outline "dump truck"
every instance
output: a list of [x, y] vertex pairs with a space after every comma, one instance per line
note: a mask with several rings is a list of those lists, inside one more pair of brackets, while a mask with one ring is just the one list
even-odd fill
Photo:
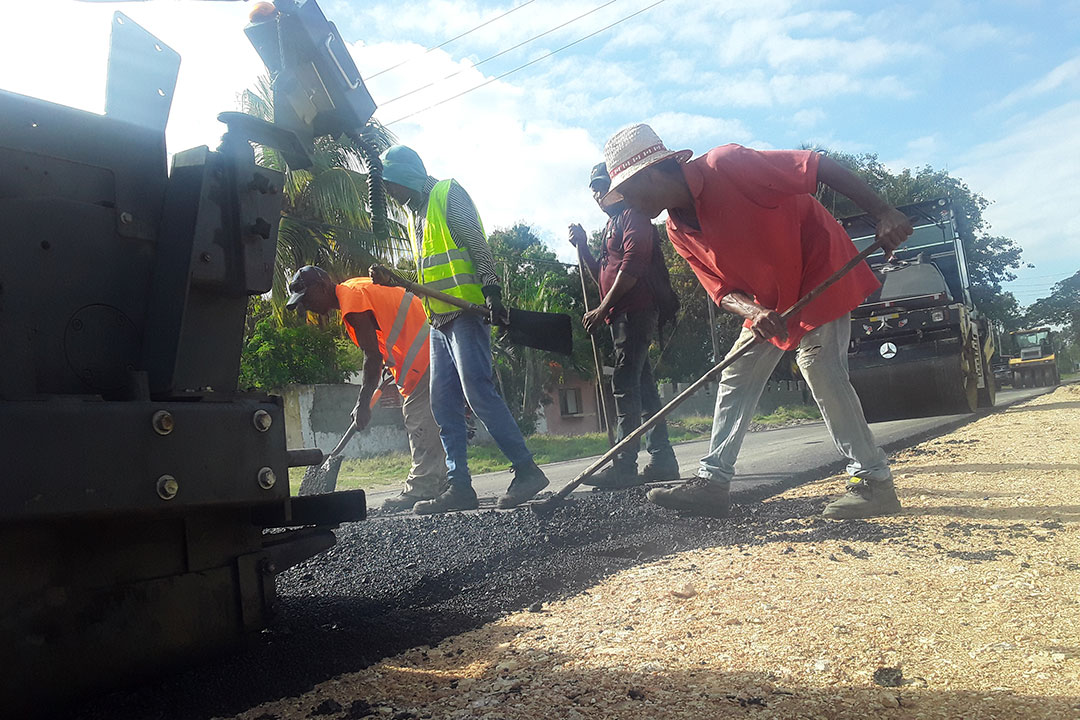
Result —
[[1054, 386], [1060, 384], [1060, 374], [1057, 366], [1055, 337], [1053, 331], [1048, 326], [1010, 332], [1010, 339], [1015, 353], [1008, 361], [1012, 377], [1012, 384], [1015, 388]]
[[[861, 400], [867, 419], [873, 421], [974, 412], [978, 407], [993, 407], [997, 390], [989, 366], [995, 347], [990, 323], [972, 302], [965, 253], [952, 203], [947, 197], [898, 207], [910, 220], [915, 232], [887, 261], [881, 251], [870, 255], [867, 262], [883, 285], [852, 312], [851, 340], [848, 354], [851, 380]], [[840, 219], [859, 251], [874, 242], [875, 221], [867, 214]]]

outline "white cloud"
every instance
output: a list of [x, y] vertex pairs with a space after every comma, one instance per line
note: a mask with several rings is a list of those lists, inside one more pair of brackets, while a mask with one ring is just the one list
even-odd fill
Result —
[[[237, 109], [236, 93], [251, 86], [264, 67], [242, 33], [250, 7], [228, 3], [150, 3], [124, 5], [120, 10], [182, 55], [181, 64], [166, 137], [171, 152], [202, 144], [216, 146], [225, 127], [215, 119], [219, 112]], [[6, 27], [39, 28], [47, 16], [49, 42], [42, 45], [40, 32], [8, 33], [0, 47], [0, 87], [93, 112], [103, 113], [110, 29], [115, 6], [41, 0], [34, 3], [13, 3], [4, 9]]]
[[1023, 101], [1032, 99], [1063, 88], [1075, 88], [1080, 89], [1080, 55], [1062, 63], [1037, 80], [1008, 94], [995, 105], [993, 109], [1001, 109], [1013, 106]]
[[[603, 218], [587, 189], [587, 170], [602, 157], [602, 140], [578, 125], [569, 124], [543, 109], [551, 106], [550, 90], [544, 87], [525, 89], [505, 81], [495, 81], [474, 92], [392, 125], [390, 129], [422, 156], [430, 174], [440, 178], [455, 177], [470, 192], [489, 231], [521, 221], [529, 223], [555, 249], [569, 259], [564, 230], [570, 222], [579, 222], [590, 228], [601, 226]], [[370, 86], [377, 99], [423, 83], [424, 78], [438, 78], [460, 70], [454, 81], [376, 110], [376, 117], [387, 123], [426, 107], [433, 102], [492, 79], [466, 61], [456, 61], [443, 51], [435, 51], [394, 73], [376, 79]], [[359, 43], [350, 47], [359, 64], [377, 57], [398, 56], [404, 54], [390, 42], [369, 46]]]
[[700, 154], [716, 146], [731, 142], [746, 143], [752, 139], [752, 134], [740, 121], [695, 114], [669, 111], [661, 113], [645, 120], [657, 133], [670, 149], [695, 148], [695, 154]]
[[952, 172], [993, 202], [983, 215], [992, 223], [992, 233], [1013, 237], [1024, 249], [1024, 260], [1034, 264], [1043, 272], [1059, 268], [1065, 271], [1080, 268], [1080, 215], [1075, 211], [1080, 205], [1080, 144], [1080, 127], [1075, 119], [1080, 116], [1080, 101], [1070, 101], [1015, 126], [999, 137], [979, 145], [965, 155], [962, 163]]
[[792, 117], [792, 123], [795, 128], [802, 129], [811, 128], [818, 125], [826, 119], [826, 114], [824, 110], [816, 107], [817, 108], [804, 108], [794, 113]]

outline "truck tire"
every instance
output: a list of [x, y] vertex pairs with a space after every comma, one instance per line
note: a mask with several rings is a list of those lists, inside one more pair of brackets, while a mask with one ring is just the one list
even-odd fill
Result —
[[1012, 371], [1012, 385], [1014, 389], [1022, 389], [1024, 385], [1022, 373], [1019, 371]]
[[979, 360], [982, 371], [984, 383], [984, 387], [977, 390], [977, 406], [980, 408], [990, 408], [994, 406], [996, 401], [996, 394], [998, 389], [997, 382], [990, 368], [984, 353], [980, 349], [979, 356]]

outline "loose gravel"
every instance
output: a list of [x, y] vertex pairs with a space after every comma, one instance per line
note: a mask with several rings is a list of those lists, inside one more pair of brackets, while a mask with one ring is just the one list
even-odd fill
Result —
[[[684, 519], [645, 503], [643, 488], [619, 492], [598, 492], [573, 498], [546, 519], [526, 507], [510, 511], [485, 510], [444, 516], [379, 518], [343, 526], [333, 549], [279, 576], [280, 619], [238, 654], [133, 691], [115, 693], [91, 704], [79, 716], [88, 720], [121, 717], [160, 718], [202, 718], [236, 713], [268, 700], [304, 693], [321, 681], [357, 670], [412, 647], [434, 644], [510, 613], [570, 596], [619, 571], [648, 560], [690, 548], [818, 541], [829, 538], [874, 542], [889, 534], [870, 522], [831, 523], [815, 517], [828, 499], [825, 495], [761, 504], [747, 495], [728, 520]], [[797, 533], [785, 523], [792, 517], [811, 518]]]
[[[132, 692], [118, 693], [91, 704], [78, 717], [203, 718], [243, 714], [252, 720], [316, 717], [458, 718], [579, 717], [702, 717], [770, 711], [761, 717], [864, 717], [869, 712], [927, 710], [926, 697], [964, 700], [941, 717], [1014, 717], [1023, 709], [1041, 708], [1045, 717], [1079, 717], [1080, 705], [1046, 703], [1068, 695], [1059, 685], [1077, 673], [1076, 599], [1025, 615], [1023, 601], [1036, 610], [1059, 600], [1039, 550], [1055, 547], [1053, 578], [1080, 579], [1076, 544], [1064, 552], [1039, 537], [1076, 538], [1075, 493], [1071, 513], [1005, 522], [984, 509], [971, 516], [964, 506], [1008, 508], [1019, 503], [1068, 506], [1065, 480], [1038, 481], [1064, 461], [1076, 481], [1075, 437], [1080, 431], [1080, 390], [1064, 389], [1027, 405], [1053, 405], [1043, 412], [997, 414], [902, 454], [898, 484], [909, 513], [885, 520], [832, 522], [816, 517], [839, 481], [806, 485], [763, 503], [744, 496], [727, 520], [685, 519], [643, 503], [643, 490], [592, 494], [572, 501], [546, 520], [526, 508], [422, 518], [379, 518], [341, 528], [335, 548], [281, 576], [282, 617], [241, 653]], [[1062, 438], [1072, 437], [1070, 461], [1058, 460], [1030, 438], [1064, 413]], [[1038, 657], [998, 685], [993, 684], [995, 654], [1038, 645]], [[1000, 458], [1011, 436], [1021, 444], [1004, 475], [984, 490], [986, 459], [964, 460], [975, 450]], [[1004, 646], [984, 642], [1004, 623], [994, 597], [1008, 594], [1008, 610], [1022, 620]], [[915, 638], [903, 628], [912, 613], [930, 613], [937, 623]], [[986, 682], [963, 681], [975, 655], [980, 658]], [[998, 587], [971, 571], [982, 568], [1000, 574]], [[986, 423], [992, 423], [993, 444], [981, 440]], [[1032, 471], [1033, 455], [1047, 468]]]

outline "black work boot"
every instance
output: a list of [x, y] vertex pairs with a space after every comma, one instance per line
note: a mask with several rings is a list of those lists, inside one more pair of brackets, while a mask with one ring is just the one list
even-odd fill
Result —
[[549, 481], [544, 473], [533, 461], [527, 465], [515, 466], [510, 469], [514, 474], [514, 478], [507, 489], [506, 493], [497, 500], [497, 507], [501, 509], [513, 508], [529, 500], [548, 485]]
[[395, 496], [385, 499], [380, 508], [381, 512], [393, 513], [411, 510], [417, 502], [431, 499], [402, 492]]
[[726, 517], [730, 511], [729, 487], [727, 483], [712, 482], [704, 478], [695, 477], [673, 488], [655, 488], [649, 491], [646, 497], [651, 502], [662, 507], [678, 511], [686, 515], [710, 517]]
[[610, 466], [583, 481], [583, 484], [603, 489], [620, 489], [642, 485], [645, 481], [638, 473], [636, 464], [632, 464], [615, 462]]
[[652, 456], [649, 462], [642, 470], [640, 474], [644, 482], [658, 482], [675, 481], [680, 479], [680, 470], [678, 462], [673, 451]]
[[413, 508], [414, 512], [419, 515], [432, 514], [475, 509], [479, 507], [479, 502], [476, 494], [471, 485], [459, 484], [451, 484], [449, 488], [433, 499], [416, 502]]
[[898, 513], [902, 508], [895, 492], [893, 479], [879, 480], [862, 479], [851, 477], [846, 486], [846, 492], [842, 497], [826, 506], [823, 512], [823, 517], [837, 519], [858, 519]]

